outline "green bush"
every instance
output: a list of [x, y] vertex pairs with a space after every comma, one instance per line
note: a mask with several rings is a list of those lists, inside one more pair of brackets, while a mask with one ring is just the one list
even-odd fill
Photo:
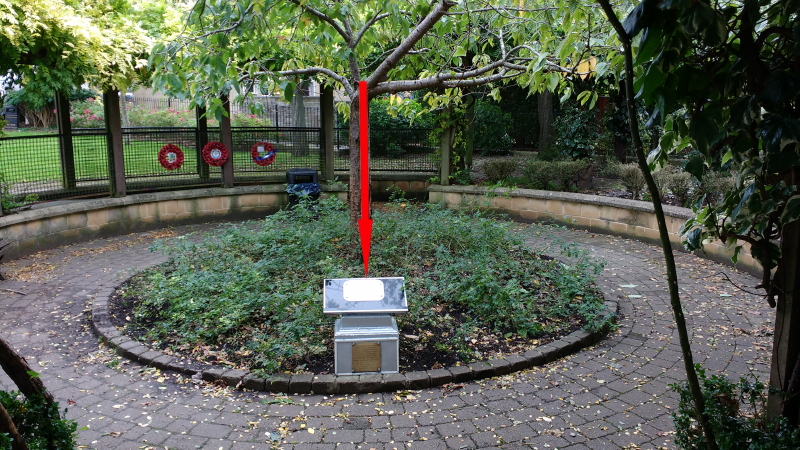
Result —
[[513, 141], [509, 134], [512, 124], [511, 115], [502, 111], [500, 107], [494, 103], [489, 101], [477, 101], [475, 105], [475, 111], [473, 144], [475, 149], [479, 150], [481, 154], [485, 156], [492, 154], [505, 155], [509, 154]]
[[573, 182], [579, 171], [585, 169], [589, 163], [588, 161], [550, 161], [532, 160], [527, 163], [523, 169], [523, 176], [528, 186], [534, 189], [555, 190], [563, 191], [567, 192], [571, 190]]
[[406, 104], [406, 109], [402, 111], [392, 105], [388, 98], [379, 98], [371, 101], [369, 111], [370, 133], [370, 151], [372, 155], [381, 156], [396, 157], [414, 149], [408, 148], [409, 141], [408, 128], [433, 128], [433, 116], [429, 113], [424, 113], [422, 105], [414, 101]]
[[0, 205], [3, 214], [8, 214], [17, 208], [29, 205], [38, 201], [38, 194], [29, 194], [24, 197], [19, 196], [12, 193], [13, 183], [6, 181], [4, 173], [0, 173]]
[[[773, 423], [768, 422], [764, 411], [766, 403], [766, 386], [762, 383], [741, 378], [738, 384], [732, 382], [725, 376], [706, 377], [705, 372], [697, 366], [708, 419], [721, 450], [779, 450], [800, 448], [800, 429], [793, 428], [783, 418]], [[683, 449], [704, 449], [708, 448], [698, 421], [696, 411], [688, 385], [685, 383], [669, 385], [680, 394], [678, 410], [671, 415], [676, 429], [676, 444]]]
[[[77, 422], [70, 420], [62, 419], [59, 414], [58, 403], [48, 405], [42, 396], [23, 397], [19, 392], [8, 392], [0, 390], [0, 402], [9, 414], [19, 433], [23, 438], [30, 450], [48, 450], [53, 449], [62, 450], [75, 449], [75, 435], [77, 428]], [[13, 444], [6, 434], [0, 434], [0, 450], [11, 450]], [[63, 414], [66, 415], [66, 408]]]
[[735, 179], [728, 171], [711, 171], [704, 175], [700, 184], [700, 192], [706, 196], [705, 202], [712, 205], [722, 201], [726, 193], [727, 192], [735, 187]]
[[678, 203], [682, 206], [686, 205], [689, 199], [690, 194], [697, 185], [693, 176], [687, 172], [683, 171], [678, 171], [673, 174], [668, 183], [668, 188], [675, 198]]
[[632, 193], [633, 199], [638, 199], [646, 184], [644, 176], [639, 168], [637, 163], [630, 163], [626, 164], [619, 164], [614, 167], [615, 172], [624, 186]]
[[590, 158], [598, 144], [600, 137], [599, 127], [596, 110], [583, 110], [573, 102], [562, 103], [558, 116], [552, 121], [556, 139], [555, 144], [565, 158], [576, 160]]
[[519, 163], [516, 159], [498, 159], [496, 160], [488, 160], [483, 165], [483, 170], [487, 179], [492, 185], [502, 181], [506, 181], [513, 176], [518, 167]]
[[[259, 228], [252, 223], [225, 226], [201, 242], [178, 237], [155, 247], [171, 254], [172, 263], [136, 278], [123, 297], [137, 300], [134, 325], [151, 339], [192, 352], [199, 352], [198, 343], [218, 348], [228, 362], [269, 373], [300, 368], [314, 355], [332, 356], [333, 320], [323, 315], [320, 305], [323, 278], [354, 278], [364, 274], [361, 259], [354, 256], [346, 205], [335, 199], [321, 201], [314, 211], [299, 208], [270, 215]], [[398, 318], [399, 328], [429, 325], [441, 330], [432, 339], [469, 361], [478, 356], [463, 348], [465, 339], [474, 336], [476, 326], [504, 334], [533, 337], [572, 327], [569, 317], [579, 317], [590, 327], [598, 327], [603, 298], [597, 297], [591, 283], [602, 266], [569, 248], [562, 248], [571, 261], [569, 266], [539, 258], [512, 230], [515, 224], [428, 204], [419, 208], [398, 203], [387, 211], [376, 211], [370, 270], [370, 276], [405, 276], [407, 294], [415, 306]], [[456, 322], [454, 317], [465, 317], [467, 322]]]

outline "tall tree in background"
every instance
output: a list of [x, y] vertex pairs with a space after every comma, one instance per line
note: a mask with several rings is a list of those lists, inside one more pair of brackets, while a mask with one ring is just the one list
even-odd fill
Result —
[[[526, 0], [480, 1], [387, 1], [345, 0], [340, 2], [287, 0], [250, 1], [200, 0], [188, 16], [188, 32], [173, 43], [156, 45], [151, 60], [156, 70], [154, 87], [174, 95], [191, 98], [195, 103], [206, 104], [211, 113], [222, 111], [220, 97], [234, 90], [241, 94], [272, 92], [277, 86], [282, 88], [290, 101], [295, 85], [290, 79], [297, 77], [314, 77], [343, 91], [351, 102], [340, 111], [349, 115], [350, 149], [359, 149], [359, 119], [357, 82], [366, 80], [370, 97], [391, 93], [439, 89], [441, 95], [427, 94], [430, 108], [438, 108], [459, 95], [461, 88], [500, 83], [517, 76], [534, 90], [563, 88], [568, 94], [569, 89], [561, 73], [574, 74], [578, 63], [595, 51], [604, 54], [615, 51], [604, 43], [597, 8], [573, 2], [551, 5]], [[359, 183], [350, 183], [350, 215], [354, 230], [359, 214]], [[359, 180], [359, 153], [352, 150], [350, 157], [350, 180]], [[499, 97], [499, 87], [492, 85], [491, 94]]]
[[[764, 267], [760, 287], [766, 290], [766, 300], [776, 313], [770, 384], [775, 389], [769, 396], [768, 413], [772, 418], [783, 416], [796, 426], [800, 415], [800, 192], [800, 16], [800, 0], [775, 2], [749, 0], [739, 3], [716, 3], [705, 0], [664, 2], [645, 0], [625, 22], [626, 32], [631, 38], [641, 34], [637, 59], [642, 71], [634, 90], [667, 121], [660, 145], [648, 158], [655, 164], [663, 163], [671, 152], [690, 146], [700, 152], [685, 166], [697, 179], [727, 163], [738, 172], [736, 187], [718, 203], [695, 209], [696, 216], [683, 226], [689, 250], [702, 248], [704, 241], [719, 238], [735, 250], [734, 261], [745, 244], [749, 244], [751, 254]], [[677, 109], [680, 113], [665, 117], [666, 113]]]

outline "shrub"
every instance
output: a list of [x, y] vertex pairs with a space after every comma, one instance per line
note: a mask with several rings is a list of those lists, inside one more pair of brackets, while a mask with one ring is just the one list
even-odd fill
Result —
[[[172, 263], [138, 276], [123, 297], [137, 300], [132, 327], [160, 342], [182, 348], [198, 356], [203, 356], [199, 343], [215, 348], [215, 358], [267, 372], [302, 369], [315, 354], [328, 361], [332, 356], [333, 322], [324, 316], [318, 302], [322, 295], [322, 279], [359, 277], [364, 271], [360, 259], [353, 257], [346, 205], [334, 198], [320, 201], [313, 211], [299, 208], [270, 215], [260, 227], [255, 223], [227, 224], [201, 242], [180, 238], [157, 244], [172, 256]], [[438, 333], [429, 337], [420, 335], [414, 345], [431, 341], [426, 350], [436, 351], [433, 342], [451, 349], [446, 356], [470, 360], [479, 355], [461, 352], [466, 338], [473, 338], [477, 326], [509, 335], [533, 337], [572, 327], [576, 317], [590, 327], [601, 326], [602, 302], [591, 285], [601, 266], [568, 248], [561, 248], [571, 265], [539, 258], [513, 230], [514, 224], [476, 214], [465, 214], [435, 205], [412, 207], [402, 202], [377, 212], [369, 274], [376, 276], [406, 276], [407, 297], [414, 299], [414, 307], [397, 319], [400, 329], [434, 327]]]
[[[77, 423], [72, 420], [62, 419], [59, 414], [58, 403], [48, 405], [42, 396], [36, 395], [26, 398], [17, 392], [10, 392], [0, 391], [0, 402], [6, 410], [14, 423], [19, 433], [25, 441], [29, 449], [33, 450], [58, 449], [75, 449], [75, 435], [77, 428]], [[11, 449], [11, 441], [6, 434], [0, 434], [0, 449]], [[66, 415], [66, 408], [63, 414]]]
[[646, 182], [644, 176], [639, 168], [637, 163], [629, 163], [627, 164], [620, 164], [616, 166], [614, 170], [622, 183], [632, 194], [634, 199], [638, 199], [645, 186]]
[[713, 205], [723, 200], [726, 192], [734, 188], [736, 182], [734, 177], [728, 171], [713, 171], [707, 173], [704, 175], [700, 184], [700, 192], [706, 196], [706, 203]]
[[563, 103], [558, 115], [553, 122], [557, 147], [564, 157], [575, 160], [590, 158], [600, 138], [599, 126], [595, 110], [585, 110], [580, 108], [573, 102]]
[[489, 182], [493, 184], [503, 181], [505, 181], [512, 177], [519, 164], [517, 160], [513, 159], [499, 159], [497, 160], [490, 160], [485, 162], [483, 166], [483, 170]]
[[[742, 377], [737, 385], [724, 376], [706, 377], [704, 370], [699, 369], [698, 373], [709, 422], [717, 440], [720, 449], [779, 450], [800, 448], [800, 429], [793, 428], [782, 418], [772, 424], [767, 421], [765, 412], [766, 398], [766, 386], [757, 380], [749, 381]], [[707, 448], [688, 385], [685, 383], [669, 385], [680, 394], [678, 410], [672, 416], [676, 431], [676, 444], [682, 449], [703, 449]]]
[[532, 160], [527, 163], [523, 169], [523, 177], [531, 188], [550, 190], [570, 191], [573, 184], [579, 171], [585, 169], [589, 163], [586, 161], [548, 161]]
[[696, 183], [694, 177], [686, 171], [677, 171], [672, 176], [668, 184], [668, 188], [674, 196], [676, 200], [681, 206], [685, 206], [689, 198], [690, 194], [695, 187]]
[[70, 119], [72, 128], [101, 128], [105, 127], [104, 112], [104, 106], [100, 97], [89, 97], [84, 101], [73, 102], [70, 106]]
[[562, 160], [563, 156], [560, 152], [555, 144], [550, 144], [544, 149], [539, 151], [537, 155], [537, 159], [544, 161], [555, 161]]
[[256, 115], [252, 114], [233, 113], [231, 120], [231, 127], [268, 127], [272, 125], [271, 121], [267, 119], [262, 118]]
[[492, 102], [486, 101], [478, 101], [475, 105], [475, 113], [473, 142], [474, 148], [480, 150], [482, 155], [498, 154], [505, 155], [509, 154], [513, 141], [509, 134], [512, 124], [511, 115], [502, 111], [500, 107]]
[[131, 126], [136, 127], [195, 127], [195, 112], [192, 110], [177, 110], [172, 108], [164, 109], [150, 109], [143, 105], [135, 105], [128, 108], [128, 116]]

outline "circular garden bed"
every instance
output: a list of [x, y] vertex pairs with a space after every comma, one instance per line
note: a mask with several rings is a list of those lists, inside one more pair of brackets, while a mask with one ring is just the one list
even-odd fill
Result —
[[[165, 352], [264, 374], [287, 372], [333, 373], [333, 320], [322, 314], [322, 281], [327, 278], [350, 278], [364, 276], [360, 248], [349, 223], [346, 205], [333, 198], [314, 207], [279, 212], [261, 221], [227, 225], [201, 238], [181, 237], [158, 242], [153, 250], [167, 252], [172, 260], [138, 274], [119, 287], [111, 300], [111, 317], [127, 334]], [[400, 371], [424, 370], [457, 365], [530, 349], [584, 327], [592, 331], [602, 326], [603, 300], [593, 281], [602, 266], [571, 246], [554, 244], [547, 250], [555, 259], [525, 245], [523, 235], [515, 230], [515, 223], [471, 211], [455, 211], [436, 206], [393, 202], [375, 212], [370, 276], [405, 276], [410, 313], [396, 316], [400, 330]]]

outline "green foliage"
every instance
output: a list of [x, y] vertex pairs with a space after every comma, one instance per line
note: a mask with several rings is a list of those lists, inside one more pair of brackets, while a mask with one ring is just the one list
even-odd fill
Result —
[[[272, 125], [272, 123], [270, 120], [262, 118], [255, 114], [233, 113], [231, 119], [231, 127], [268, 127]], [[183, 126], [188, 126], [186, 125], [180, 125]]]
[[517, 170], [519, 165], [519, 161], [515, 159], [493, 159], [485, 162], [482, 167], [487, 179], [491, 184], [495, 184], [499, 182], [506, 181], [512, 177]]
[[[698, 364], [698, 373], [709, 422], [714, 432], [720, 450], [779, 450], [800, 448], [800, 429], [792, 427], [782, 418], [775, 423], [768, 423], [765, 412], [766, 396], [766, 389], [764, 384], [756, 380], [751, 381], [743, 377], [735, 384], [723, 375], [707, 377]], [[676, 444], [683, 449], [705, 449], [707, 446], [702, 432], [697, 421], [697, 414], [688, 385], [685, 383], [669, 385], [680, 394], [678, 410], [672, 415], [676, 430]]]
[[[791, 175], [800, 167], [800, 77], [797, 72], [798, 16], [800, 1], [720, 3], [705, 0], [696, 2], [643, 2], [626, 22], [629, 29], [642, 32], [636, 61], [640, 68], [635, 84], [637, 95], [658, 112], [660, 118], [667, 118], [659, 147], [649, 157], [649, 161], [666, 160], [669, 152], [678, 152], [690, 146], [700, 153], [687, 162], [685, 169], [701, 181], [707, 173], [728, 162], [738, 174], [737, 183], [721, 200], [696, 210], [696, 216], [684, 225], [687, 249], [694, 250], [716, 237], [741, 249], [739, 240], [750, 244], [766, 275], [761, 284], [769, 291], [773, 291], [769, 275], [781, 260], [781, 249], [774, 244], [784, 228], [796, 216], [785, 213], [799, 190]], [[675, 110], [681, 110], [681, 114], [669, 116]]]
[[734, 178], [729, 171], [713, 171], [705, 174], [700, 184], [700, 190], [703, 195], [705, 195], [705, 201], [707, 204], [714, 205], [722, 201], [726, 193], [734, 189], [736, 184]]
[[484, 100], [476, 102], [475, 107], [474, 132], [474, 148], [480, 151], [482, 155], [498, 154], [503, 155], [508, 154], [514, 142], [509, 133], [512, 127], [513, 122], [510, 114], [503, 111], [496, 103]]
[[[23, 438], [30, 450], [69, 450], [75, 448], [76, 444], [75, 440], [77, 427], [77, 423], [72, 420], [62, 419], [59, 414], [58, 403], [48, 405], [42, 396], [36, 396], [26, 398], [17, 392], [8, 392], [0, 390], [0, 402], [9, 414], [19, 433]], [[11, 441], [4, 434], [0, 434], [0, 450], [11, 450]], [[66, 408], [63, 415], [66, 415]]]
[[640, 194], [644, 188], [646, 184], [644, 176], [639, 168], [637, 163], [630, 163], [626, 164], [621, 164], [615, 165], [613, 170], [625, 187], [632, 193], [633, 199], [638, 199]]
[[528, 187], [535, 189], [554, 190], [569, 192], [576, 177], [579, 171], [585, 169], [589, 163], [588, 161], [544, 161], [536, 159], [528, 161], [523, 168], [523, 176]]
[[[296, 369], [312, 355], [331, 354], [333, 320], [324, 316], [319, 305], [323, 278], [359, 277], [364, 272], [360, 258], [354, 257], [348, 218], [341, 202], [334, 199], [320, 202], [320, 207], [275, 213], [260, 224], [229, 225], [199, 242], [181, 237], [155, 246], [173, 256], [168, 266], [148, 272], [127, 292], [142, 299], [135, 311], [136, 323], [152, 339], [201, 353], [205, 346], [225, 346], [229, 362], [268, 372]], [[533, 337], [569, 326], [568, 316], [577, 315], [589, 326], [598, 326], [602, 302], [591, 286], [600, 265], [568, 248], [562, 250], [576, 259], [568, 266], [538, 258], [537, 253], [523, 245], [521, 237], [512, 233], [512, 223], [490, 219], [479, 214], [465, 214], [432, 205], [413, 208], [400, 201], [388, 212], [376, 212], [370, 268], [370, 276], [405, 276], [408, 299], [414, 304], [408, 314], [397, 317], [400, 327], [426, 324], [443, 330], [436, 340], [460, 352], [465, 360], [475, 358], [464, 345], [464, 339], [473, 334], [473, 325], [521, 336]], [[457, 314], [472, 318], [459, 329], [454, 318]]]
[[672, 165], [668, 165], [653, 173], [654, 180], [658, 188], [660, 197], [663, 202], [666, 198], [667, 194], [672, 193], [676, 200], [681, 205], [685, 205], [689, 198], [690, 193], [695, 189], [696, 183], [692, 175]]
[[599, 127], [596, 110], [579, 108], [574, 102], [566, 102], [561, 105], [559, 113], [553, 122], [556, 138], [555, 144], [562, 155], [566, 158], [574, 160], [590, 158], [598, 144], [600, 137]]
[[371, 100], [369, 111], [370, 135], [370, 154], [377, 156], [397, 157], [409, 151], [414, 151], [409, 145], [406, 133], [409, 128], [432, 128], [434, 119], [432, 115], [423, 111], [422, 105], [415, 101], [404, 102], [402, 106], [393, 104], [391, 100], [387, 98]]

